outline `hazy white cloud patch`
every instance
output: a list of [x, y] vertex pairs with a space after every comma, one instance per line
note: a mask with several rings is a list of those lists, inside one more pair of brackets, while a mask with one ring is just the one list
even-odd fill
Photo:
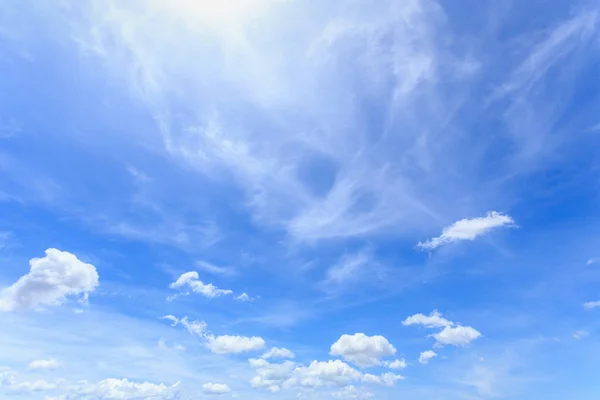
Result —
[[513, 217], [493, 211], [485, 216], [471, 219], [463, 219], [456, 222], [449, 226], [444, 228], [442, 234], [439, 236], [417, 244], [417, 247], [424, 250], [433, 250], [441, 246], [459, 241], [469, 240], [472, 241], [478, 237], [498, 228], [505, 227], [516, 227]]
[[437, 356], [437, 355], [438, 354], [431, 350], [428, 350], [420, 353], [418, 361], [423, 365], [427, 364], [431, 359]]
[[363, 333], [357, 333], [353, 335], [344, 334], [333, 344], [331, 345], [330, 354], [336, 356], [341, 356], [344, 360], [352, 363], [362, 368], [377, 366], [382, 364], [382, 359], [386, 357], [390, 357], [396, 354], [396, 349], [384, 336], [368, 336]]
[[99, 286], [99, 277], [95, 266], [81, 261], [73, 254], [51, 248], [45, 251], [46, 256], [41, 258], [34, 258], [30, 260], [30, 272], [21, 277], [12, 285], [0, 291], [0, 311], [14, 311], [28, 309], [38, 309], [62, 304], [69, 298], [74, 298], [87, 303], [88, 295]]
[[596, 301], [593, 301], [587, 302], [583, 304], [583, 307], [588, 310], [600, 307], [600, 300]]
[[46, 369], [49, 370], [53, 370], [58, 368], [62, 366], [62, 364], [56, 360], [54, 359], [41, 359], [39, 360], [35, 360], [31, 362], [28, 364], [28, 368], [32, 370], [42, 370]]
[[295, 358], [295, 354], [291, 351], [285, 348], [281, 348], [273, 347], [261, 356], [262, 359], [277, 359], [275, 358], [284, 359], [293, 359]]
[[231, 390], [228, 385], [224, 384], [216, 383], [207, 383], [202, 385], [202, 390], [204, 394], [211, 395], [221, 395], [226, 394], [231, 392]]
[[578, 330], [574, 332], [573, 333], [572, 335], [574, 339], [579, 340], [584, 338], [590, 335], [591, 334], [587, 331], [583, 330]]
[[439, 328], [448, 326], [452, 326], [455, 324], [453, 322], [446, 319], [442, 315], [439, 311], [435, 310], [428, 316], [419, 313], [406, 318], [402, 323], [405, 326], [417, 325], [421, 325], [427, 328]]

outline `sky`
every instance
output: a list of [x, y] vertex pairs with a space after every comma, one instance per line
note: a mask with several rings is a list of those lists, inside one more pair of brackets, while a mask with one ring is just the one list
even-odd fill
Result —
[[597, 399], [600, 350], [600, 76], [600, 0], [375, 0], [76, 0], [7, 0], [0, 2], [0, 398], [33, 400], [368, 399], [396, 400]]

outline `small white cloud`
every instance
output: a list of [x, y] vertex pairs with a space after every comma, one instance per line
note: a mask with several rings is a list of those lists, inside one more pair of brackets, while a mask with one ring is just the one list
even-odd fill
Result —
[[588, 260], [586, 265], [590, 266], [591, 265], [595, 264], [600, 263], [600, 258], [592, 258]]
[[352, 385], [350, 385], [345, 387], [338, 391], [332, 392], [332, 397], [347, 400], [367, 400], [373, 398], [374, 394], [363, 389], [363, 390], [359, 389]]
[[252, 298], [245, 292], [240, 295], [234, 298], [237, 300], [244, 302], [249, 302], [254, 301], [254, 298]]
[[442, 235], [417, 244], [417, 247], [424, 250], [432, 250], [444, 245], [463, 240], [473, 240], [477, 237], [489, 232], [490, 231], [502, 227], [512, 227], [516, 226], [514, 221], [510, 216], [493, 211], [483, 217], [468, 219], [462, 219], [443, 229]]
[[221, 296], [230, 295], [233, 293], [231, 290], [221, 289], [212, 284], [205, 284], [199, 280], [199, 274], [195, 271], [190, 271], [183, 274], [174, 282], [170, 284], [170, 289], [180, 289], [187, 286], [192, 289], [193, 292], [200, 294], [208, 298], [213, 298]]
[[231, 268], [224, 267], [218, 266], [208, 262], [199, 260], [195, 263], [196, 267], [200, 270], [205, 271], [205, 272], [217, 275], [231, 275], [234, 273]]
[[579, 331], [575, 331], [572, 336], [573, 336], [574, 339], [579, 340], [585, 337], [589, 336], [589, 332], [588, 332], [584, 330], [577, 330]]
[[62, 365], [57, 360], [53, 359], [50, 359], [46, 360], [35, 360], [28, 364], [28, 368], [34, 370], [44, 369], [48, 369], [52, 370], [60, 367]]
[[595, 301], [587, 302], [583, 304], [584, 309], [593, 309], [599, 307], [600, 307], [600, 299], [599, 301]]
[[264, 349], [265, 341], [260, 337], [254, 337], [236, 336], [224, 335], [222, 336], [209, 336], [207, 346], [213, 353], [220, 354], [235, 354]]
[[261, 356], [262, 359], [280, 358], [281, 359], [291, 359], [295, 358], [295, 354], [291, 351], [285, 348], [281, 348], [273, 347], [272, 348]]
[[383, 362], [382, 365], [388, 368], [393, 369], [403, 369], [407, 367], [407, 362], [403, 359], [395, 359], [397, 360]]
[[12, 311], [28, 309], [35, 309], [46, 306], [55, 306], [63, 303], [71, 296], [86, 300], [89, 293], [95, 290], [99, 283], [99, 277], [95, 266], [81, 261], [73, 254], [50, 248], [45, 251], [46, 256], [42, 258], [34, 258], [29, 261], [30, 269], [29, 273], [21, 277], [14, 284], [0, 292], [0, 311]]
[[205, 337], [207, 333], [207, 326], [206, 322], [202, 321], [189, 321], [187, 317], [184, 317], [180, 319], [172, 315], [166, 315], [161, 318], [168, 320], [172, 322], [172, 326], [182, 325], [191, 334], [200, 337]]
[[456, 327], [446, 326], [441, 332], [431, 335], [436, 339], [438, 344], [442, 345], [465, 346], [469, 344], [473, 341], [482, 336], [480, 332], [471, 327], [467, 326], [454, 326]]
[[405, 326], [417, 325], [421, 325], [427, 328], [438, 328], [450, 326], [454, 326], [454, 323], [442, 317], [442, 314], [435, 310], [428, 316], [420, 313], [411, 316], [405, 319], [402, 323]]
[[381, 365], [381, 358], [392, 356], [396, 353], [396, 350], [384, 336], [368, 336], [362, 333], [357, 333], [353, 335], [342, 335], [331, 347], [330, 355], [340, 356], [345, 360], [353, 363], [360, 367], [369, 367]]
[[228, 385], [224, 384], [212, 383], [207, 383], [202, 385], [202, 392], [208, 395], [222, 395], [231, 392], [231, 390]]
[[419, 358], [419, 363], [421, 363], [423, 365], [427, 364], [431, 359], [437, 356], [437, 355], [434, 351], [430, 350], [426, 350], [428, 351], [421, 352]]

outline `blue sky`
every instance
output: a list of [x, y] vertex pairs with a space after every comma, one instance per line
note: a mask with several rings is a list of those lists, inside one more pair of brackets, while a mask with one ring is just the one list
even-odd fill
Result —
[[230, 0], [61, 1], [7, 0], [0, 9], [0, 398], [45, 400], [346, 399], [476, 400], [493, 399], [597, 399], [600, 324], [600, 5], [599, 1], [347, 0]]

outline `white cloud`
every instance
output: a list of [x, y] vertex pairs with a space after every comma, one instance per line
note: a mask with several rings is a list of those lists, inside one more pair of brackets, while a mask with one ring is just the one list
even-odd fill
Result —
[[311, 389], [324, 387], [347, 386], [353, 383], [364, 383], [380, 385], [392, 385], [399, 380], [404, 379], [401, 375], [390, 373], [385, 373], [380, 376], [369, 374], [364, 374], [341, 360], [313, 361], [308, 365], [300, 365], [288, 360], [278, 364], [273, 364], [264, 359], [249, 359], [250, 365], [257, 370], [257, 376], [253, 377], [251, 381], [252, 387], [265, 389], [275, 393], [283, 389], [302, 388], [307, 388]]
[[57, 360], [53, 359], [49, 359], [47, 360], [35, 360], [31, 362], [28, 364], [28, 368], [33, 370], [42, 369], [50, 369], [50, 370], [59, 368], [62, 365]]
[[381, 364], [384, 366], [391, 369], [403, 369], [407, 367], [407, 362], [403, 359], [395, 359], [397, 360], [389, 361], [385, 361]]
[[586, 309], [593, 309], [599, 307], [600, 307], [600, 300], [596, 301], [592, 301], [584, 303], [583, 306]]
[[123, 379], [109, 378], [96, 383], [91, 383], [84, 381], [78, 382], [67, 387], [68, 393], [57, 397], [57, 399], [64, 400], [146, 400], [150, 399], [155, 400], [179, 400], [179, 382], [173, 385], [169, 386], [162, 383], [158, 384], [147, 382], [136, 382]]
[[285, 348], [281, 348], [273, 347], [272, 348], [261, 356], [261, 358], [265, 359], [278, 358], [287, 359], [291, 359], [295, 358], [295, 354], [291, 351]]
[[437, 356], [437, 355], [434, 351], [430, 350], [426, 350], [428, 351], [421, 352], [419, 358], [419, 363], [421, 363], [423, 365], [427, 364], [431, 359]]
[[234, 354], [260, 350], [264, 348], [266, 342], [260, 337], [253, 336], [253, 337], [238, 336], [224, 335], [222, 336], [209, 336], [207, 346], [213, 353], [220, 354]]
[[263, 359], [250, 359], [249, 362], [252, 367], [255, 368], [258, 375], [252, 378], [250, 382], [252, 387], [265, 389], [271, 392], [277, 392], [281, 390], [285, 384], [289, 384], [289, 380], [298, 364], [288, 360], [278, 364], [272, 364]]
[[471, 327], [467, 326], [457, 326], [453, 327], [447, 326], [440, 332], [432, 335], [437, 341], [441, 345], [465, 346], [482, 336], [480, 332]]
[[233, 293], [231, 290], [221, 289], [212, 284], [205, 284], [199, 280], [199, 274], [195, 271], [191, 271], [182, 274], [176, 281], [170, 284], [170, 288], [175, 289], [180, 289], [187, 286], [192, 289], [193, 292], [200, 294], [208, 298], [213, 298], [221, 296], [230, 295]]
[[240, 295], [234, 298], [237, 300], [244, 302], [249, 302], [254, 301], [254, 298], [252, 298], [245, 292]]
[[574, 339], [578, 340], [583, 338], [589, 336], [589, 332], [584, 330], [577, 330], [579, 331], [575, 331], [572, 336], [573, 336]]
[[493, 211], [489, 213], [484, 217], [469, 219], [462, 219], [443, 229], [442, 234], [425, 242], [419, 242], [417, 245], [418, 249], [431, 250], [441, 246], [463, 240], [473, 240], [479, 236], [485, 234], [494, 229], [502, 227], [514, 227], [515, 223], [513, 219], [507, 215]]
[[189, 321], [187, 316], [180, 319], [172, 315], [166, 315], [161, 318], [168, 320], [172, 322], [172, 326], [182, 325], [191, 334], [202, 338], [206, 337], [207, 333], [207, 326], [206, 322], [202, 321]]
[[592, 258], [588, 260], [586, 265], [591, 265], [595, 264], [600, 263], [600, 258]]
[[231, 392], [231, 390], [228, 385], [224, 384], [212, 383], [207, 383], [202, 385], [203, 393], [210, 395], [220, 395], [225, 394]]
[[365, 390], [361, 390], [353, 385], [349, 385], [339, 390], [331, 393], [332, 397], [346, 400], [350, 399], [351, 400], [365, 400], [373, 398], [374, 394]]
[[429, 316], [419, 313], [411, 316], [405, 319], [402, 323], [404, 326], [417, 325], [421, 325], [427, 328], [438, 328], [442, 327], [453, 326], [454, 324], [453, 322], [443, 318], [441, 313], [436, 310], [434, 310]]
[[47, 391], [55, 389], [58, 387], [57, 383], [44, 380], [22, 381], [17, 380], [17, 373], [9, 370], [8, 371], [0, 372], [0, 388], [11, 391], [23, 393]]
[[195, 265], [198, 269], [212, 274], [219, 275], [231, 275], [235, 272], [230, 268], [218, 266], [208, 262], [200, 260], [201, 261], [196, 261]]
[[18, 279], [14, 284], [0, 292], [0, 311], [13, 311], [27, 309], [37, 309], [46, 306], [55, 306], [64, 303], [68, 297], [77, 297], [82, 301], [87, 300], [87, 296], [96, 289], [99, 283], [99, 277], [95, 266], [81, 261], [73, 254], [50, 248], [45, 251], [46, 256], [42, 258], [34, 258], [30, 260], [30, 272]]
[[345, 360], [353, 363], [360, 367], [369, 367], [381, 365], [381, 358], [392, 356], [396, 353], [396, 350], [384, 336], [368, 336], [363, 333], [357, 333], [353, 335], [344, 334], [333, 344], [331, 345], [330, 354], [336, 356], [340, 356]]
[[294, 371], [294, 377], [292, 382], [299, 386], [308, 387], [317, 387], [333, 385], [340, 386], [344, 386], [353, 381], [358, 381], [362, 379], [363, 374], [340, 360], [330, 360], [325, 362], [315, 361], [311, 362], [308, 366], [297, 367]]

